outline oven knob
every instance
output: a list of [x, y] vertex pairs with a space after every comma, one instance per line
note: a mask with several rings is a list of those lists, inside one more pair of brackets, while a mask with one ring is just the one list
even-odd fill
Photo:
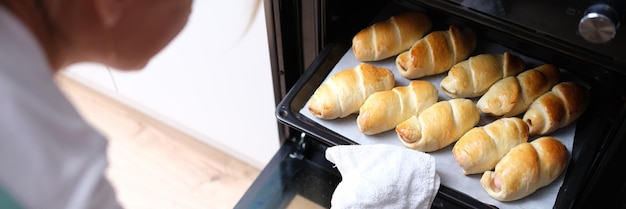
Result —
[[616, 11], [611, 6], [604, 4], [597, 4], [592, 6], [585, 12], [585, 16], [580, 20], [578, 30], [580, 34], [583, 38], [589, 42], [597, 44], [604, 43], [611, 41], [615, 36], [617, 30], [618, 24], [618, 15]]

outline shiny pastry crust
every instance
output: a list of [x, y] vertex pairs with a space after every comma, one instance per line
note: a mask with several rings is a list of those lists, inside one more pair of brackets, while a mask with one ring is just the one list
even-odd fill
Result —
[[549, 136], [543, 136], [529, 143], [523, 143], [510, 150], [497, 164], [494, 171], [485, 171], [480, 181], [482, 186], [490, 196], [499, 201], [514, 201], [526, 197], [542, 187], [546, 186], [555, 180], [563, 171], [566, 165], [568, 156], [568, 152], [566, 148], [560, 141], [553, 137]]
[[556, 85], [548, 92], [541, 96], [531, 104], [529, 108], [522, 118], [530, 126], [530, 136], [548, 134], [558, 129], [569, 125], [582, 115], [590, 103], [590, 94], [586, 88], [574, 82], [563, 82]]
[[477, 124], [480, 118], [480, 112], [471, 100], [460, 98], [437, 102], [425, 110], [417, 116], [413, 116], [399, 124], [396, 128], [397, 136], [406, 147], [418, 150], [424, 152], [432, 152], [443, 148], [458, 140], [460, 137]]
[[524, 61], [520, 58], [507, 52], [501, 54], [482, 54], [474, 56], [453, 66], [448, 72], [448, 74], [440, 83], [443, 92], [452, 98], [469, 98], [481, 96], [496, 82], [508, 76], [515, 76], [526, 69]]
[[437, 102], [438, 98], [438, 90], [434, 85], [427, 81], [413, 80], [406, 86], [395, 87], [391, 90], [377, 92], [368, 97], [360, 109], [357, 119], [357, 124], [360, 131], [365, 134], [370, 135], [376, 134], [393, 129], [396, 125], [414, 115], [417, 115], [428, 107]]
[[353, 37], [352, 42], [352, 46], [353, 52], [357, 60], [364, 61], [376, 61], [391, 57], [409, 49], [412, 45], [430, 31], [432, 26], [431, 20], [426, 14], [419, 12], [409, 12], [394, 16], [384, 21], [378, 22], [362, 30]]
[[463, 170], [465, 175], [480, 173], [488, 170], [492, 170], [501, 158], [511, 149], [517, 145], [528, 141], [528, 127], [522, 119], [514, 117], [509, 118], [501, 118], [481, 127], [477, 127], [473, 128], [463, 135], [455, 144], [452, 151], [456, 161]]
[[414, 79], [442, 73], [447, 71], [455, 64], [468, 58], [477, 46], [477, 40], [475, 34], [471, 29], [457, 26], [451, 25], [448, 30], [442, 31], [435, 31], [430, 33], [418, 41], [407, 51], [400, 53], [396, 58], [396, 65], [399, 72], [403, 77], [410, 79]]
[[485, 94], [478, 100], [477, 105], [480, 110], [484, 113], [495, 116], [511, 117], [525, 112], [534, 100], [548, 91], [559, 82], [560, 78], [559, 70], [556, 66], [549, 64], [545, 64], [523, 72], [516, 76], [511, 76], [503, 79], [493, 84]]
[[357, 112], [367, 97], [376, 92], [392, 89], [395, 84], [395, 79], [393, 73], [388, 69], [365, 63], [361, 63], [353, 68], [343, 70], [332, 75], [318, 87], [312, 96], [309, 102], [308, 108], [313, 116], [323, 119], [331, 119], [342, 118]]

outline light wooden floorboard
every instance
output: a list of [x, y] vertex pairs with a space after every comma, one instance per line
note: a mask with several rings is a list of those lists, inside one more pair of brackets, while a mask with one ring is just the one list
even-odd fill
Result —
[[57, 79], [60, 87], [75, 105], [81, 114], [109, 139], [109, 148], [108, 153], [110, 164], [107, 175], [118, 193], [118, 198], [125, 208], [131, 209], [212, 208], [232, 208], [259, 174], [259, 170], [220, 151], [159, 122], [92, 89], [63, 75], [58, 75]]

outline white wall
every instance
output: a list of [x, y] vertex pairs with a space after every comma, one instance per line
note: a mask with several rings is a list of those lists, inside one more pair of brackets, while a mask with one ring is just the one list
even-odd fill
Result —
[[178, 37], [149, 63], [145, 69], [137, 72], [124, 72], [108, 71], [105, 65], [83, 64], [76, 65], [65, 71], [65, 74], [91, 86], [162, 121], [198, 138], [206, 143], [223, 150], [259, 168], [264, 166], [278, 149], [279, 144], [277, 124], [274, 114], [275, 109], [264, 12], [262, 1], [257, 0], [210, 1], [196, 0], [188, 24]]

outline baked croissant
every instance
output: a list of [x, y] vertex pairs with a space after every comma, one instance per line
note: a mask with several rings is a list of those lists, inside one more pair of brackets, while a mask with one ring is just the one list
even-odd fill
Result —
[[450, 69], [455, 64], [468, 58], [471, 53], [477, 48], [477, 41], [475, 33], [470, 28], [459, 27], [451, 25], [448, 30], [442, 31], [435, 31], [430, 33], [413, 44], [409, 50], [401, 53], [396, 58], [396, 65], [400, 74], [406, 78], [410, 79], [414, 79], [442, 73]]
[[472, 101], [468, 99], [459, 98], [438, 102], [429, 107], [417, 116], [413, 116], [399, 124], [396, 128], [397, 135], [401, 141], [406, 147], [418, 150], [424, 152], [432, 152], [443, 148], [451, 144], [477, 124], [480, 118], [480, 113]]
[[440, 85], [444, 93], [453, 98], [469, 98], [481, 96], [497, 81], [509, 76], [514, 76], [525, 70], [525, 64], [523, 60], [517, 56], [505, 52], [502, 54], [482, 54], [474, 56], [453, 66], [448, 72], [448, 75], [441, 81]]
[[544, 94], [535, 100], [524, 115], [523, 120], [527, 123], [530, 128], [530, 135], [545, 135], [570, 124], [578, 118], [586, 109], [590, 102], [590, 95], [587, 89], [577, 83], [571, 82], [563, 82], [556, 85], [548, 92]]
[[493, 84], [485, 94], [478, 100], [476, 104], [480, 110], [484, 113], [496, 116], [501, 116], [508, 117], [515, 116], [526, 111], [530, 104], [537, 98], [551, 89], [554, 85], [558, 83], [560, 78], [559, 70], [556, 66], [549, 64], [545, 64], [535, 68], [527, 70], [515, 76], [507, 77]]
[[415, 80], [410, 82], [407, 86], [396, 87], [391, 90], [377, 92], [368, 97], [360, 108], [357, 120], [357, 124], [360, 131], [365, 134], [371, 135], [390, 130], [403, 121], [414, 115], [417, 115], [428, 107], [437, 102], [438, 98], [438, 91], [436, 87], [428, 81]]
[[488, 170], [492, 170], [501, 158], [511, 149], [517, 145], [528, 141], [528, 127], [522, 119], [515, 117], [509, 118], [500, 118], [484, 126], [473, 128], [463, 135], [455, 144], [452, 151], [456, 161], [463, 170], [465, 175], [480, 173]]
[[385, 21], [378, 22], [362, 30], [355, 35], [352, 40], [352, 46], [353, 52], [357, 60], [364, 61], [378, 61], [398, 54], [409, 49], [414, 43], [424, 36], [427, 32], [431, 30], [432, 24], [430, 18], [426, 15], [420, 12], [409, 12], [393, 16]]
[[497, 164], [494, 171], [487, 171], [483, 173], [480, 183], [490, 196], [499, 201], [514, 201], [525, 197], [533, 193], [540, 188], [546, 186], [555, 180], [563, 171], [566, 165], [568, 156], [567, 148], [558, 140], [550, 136], [543, 136], [529, 143], [527, 142], [518, 145], [509, 151]]
[[329, 119], [342, 118], [357, 112], [367, 97], [376, 92], [391, 89], [395, 86], [395, 79], [393, 74], [389, 69], [365, 63], [361, 63], [354, 67], [342, 70], [332, 75], [318, 87], [311, 97], [308, 107], [309, 111], [316, 117], [323, 119]]

